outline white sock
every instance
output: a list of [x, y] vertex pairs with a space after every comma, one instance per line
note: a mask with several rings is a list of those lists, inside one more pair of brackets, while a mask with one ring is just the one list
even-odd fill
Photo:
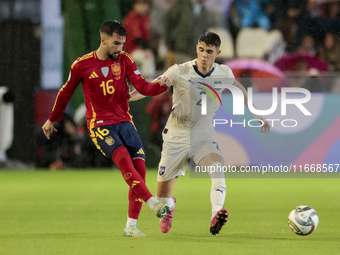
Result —
[[153, 209], [153, 207], [155, 203], [160, 202], [154, 197], [150, 197], [152, 198], [149, 198], [146, 202], [149, 206], [152, 211]]
[[[226, 185], [225, 181], [224, 174], [223, 172], [215, 172], [210, 174], [209, 174], [211, 178], [212, 183], [211, 188], [210, 198], [212, 207], [212, 215], [211, 219], [214, 219], [213, 218], [218, 211], [223, 208], [225, 200], [226, 192]], [[216, 162], [211, 165], [212, 166], [216, 167], [213, 169], [222, 169], [223, 165], [219, 162]]]
[[129, 218], [127, 219], [126, 228], [136, 226], [137, 224], [137, 219]]
[[157, 197], [156, 195], [156, 198], [158, 201], [167, 203], [169, 206], [170, 210], [173, 210], [175, 208], [175, 204], [172, 198], [170, 197], [171, 198], [161, 197]]

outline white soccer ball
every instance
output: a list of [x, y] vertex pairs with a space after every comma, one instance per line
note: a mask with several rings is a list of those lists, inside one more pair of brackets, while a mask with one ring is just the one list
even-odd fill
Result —
[[293, 210], [292, 210], [288, 217], [288, 225], [291, 230], [295, 233], [303, 236], [308, 235], [315, 231], [317, 227], [319, 222], [319, 218], [316, 212], [313, 208], [310, 207], [305, 205], [300, 205], [302, 206], [298, 206]]

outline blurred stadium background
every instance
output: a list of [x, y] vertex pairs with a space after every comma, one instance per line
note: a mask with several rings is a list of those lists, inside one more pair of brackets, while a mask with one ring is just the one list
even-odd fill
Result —
[[[277, 163], [334, 163], [340, 148], [339, 132], [331, 132], [339, 126], [340, 114], [335, 109], [339, 109], [340, 75], [340, 0], [308, 0], [292, 1], [270, 0], [197, 0], [192, 4], [190, 0], [160, 0], [149, 2], [148, 19], [151, 36], [146, 39], [154, 57], [155, 71], [146, 79], [151, 79], [165, 71], [167, 67], [185, 57], [194, 59], [193, 55], [184, 56], [178, 41], [191, 43], [185, 29], [195, 28], [193, 32], [202, 33], [198, 29], [216, 31], [222, 38], [222, 54], [217, 61], [231, 65], [236, 77], [259, 92], [270, 92], [276, 82], [266, 82], [266, 78], [286, 81], [284, 86], [303, 87], [317, 94], [316, 100], [319, 107], [312, 121], [306, 124], [303, 130], [296, 132], [290, 141], [300, 139], [298, 146], [294, 143], [282, 144], [287, 140], [282, 131], [276, 130], [267, 142], [258, 142], [260, 138], [248, 130], [237, 133], [220, 131], [220, 138], [223, 143], [233, 143], [240, 158], [231, 157], [233, 165], [257, 164], [255, 150], [267, 150], [268, 156], [264, 160]], [[0, 87], [6, 87], [0, 95], [0, 168], [33, 168], [38, 167], [56, 169], [67, 167], [95, 168], [112, 166], [110, 162], [98, 153], [89, 141], [81, 116], [83, 97], [80, 85], [69, 105], [65, 122], [59, 132], [67, 135], [56, 138], [63, 142], [52, 148], [41, 135], [41, 126], [48, 117], [58, 90], [67, 79], [72, 62], [80, 56], [97, 49], [99, 42], [98, 29], [103, 22], [110, 19], [123, 20], [133, 8], [134, 0], [0, 0]], [[171, 108], [170, 98], [146, 99], [130, 104], [132, 115], [146, 149], [148, 167], [156, 167], [160, 157], [160, 146], [159, 133], [166, 120], [166, 116]], [[195, 21], [187, 22], [188, 26], [167, 25], [174, 15], [181, 23], [182, 15], [203, 20], [204, 24]], [[286, 153], [286, 147], [293, 148], [284, 159], [277, 157]], [[273, 148], [273, 141], [280, 143], [282, 148]], [[254, 142], [242, 141], [248, 136], [253, 138]], [[187, 10], [186, 2], [193, 6]]]

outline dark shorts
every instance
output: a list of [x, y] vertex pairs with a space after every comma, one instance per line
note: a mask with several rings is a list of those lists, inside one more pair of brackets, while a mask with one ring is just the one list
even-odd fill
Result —
[[107, 157], [111, 159], [114, 152], [118, 147], [123, 146], [127, 149], [132, 159], [137, 157], [145, 159], [145, 155], [143, 146], [137, 131], [134, 125], [130, 122], [124, 122], [116, 125], [101, 126], [90, 129], [90, 133], [92, 140], [98, 149]]

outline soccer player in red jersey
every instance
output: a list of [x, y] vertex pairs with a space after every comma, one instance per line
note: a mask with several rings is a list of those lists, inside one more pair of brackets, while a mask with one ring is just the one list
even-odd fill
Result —
[[48, 139], [53, 131], [57, 131], [54, 126], [61, 119], [67, 105], [79, 83], [82, 83], [85, 99], [87, 124], [92, 140], [98, 149], [106, 156], [112, 159], [119, 168], [126, 183], [130, 186], [129, 195], [128, 221], [123, 236], [144, 237], [146, 236], [136, 228], [137, 221], [142, 205], [142, 201], [145, 201], [158, 217], [162, 218], [169, 210], [168, 204], [160, 202], [152, 196], [145, 183], [146, 170], [145, 165], [145, 156], [142, 143], [132, 121], [132, 117], [129, 113], [128, 100], [130, 96], [127, 84], [127, 78], [140, 94], [152, 96], [157, 95], [165, 91], [171, 84], [170, 79], [163, 78], [151, 83], [144, 79], [137, 68], [135, 63], [131, 56], [122, 50], [123, 45], [126, 40], [127, 33], [123, 25], [117, 21], [107, 21], [100, 28], [101, 43], [98, 49], [79, 58], [72, 64], [69, 77], [66, 83], [59, 91], [49, 118], [42, 127], [44, 133]]

